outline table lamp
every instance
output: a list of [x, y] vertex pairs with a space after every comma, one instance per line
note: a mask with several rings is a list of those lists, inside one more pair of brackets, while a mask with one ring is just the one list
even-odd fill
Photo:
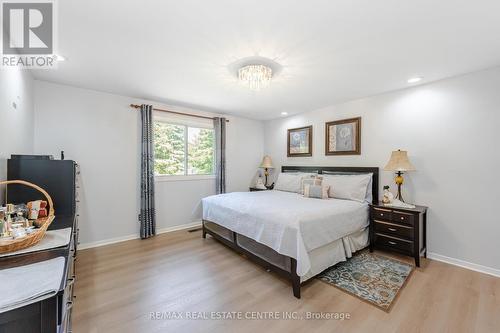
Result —
[[392, 152], [390, 159], [386, 166], [384, 168], [385, 171], [395, 171], [396, 173], [395, 182], [398, 188], [397, 196], [394, 198], [404, 202], [401, 191], [401, 188], [404, 181], [402, 174], [408, 171], [415, 171], [414, 167], [409, 160], [407, 155], [407, 151], [398, 150]]
[[274, 168], [272, 164], [271, 156], [265, 155], [260, 166], [260, 168], [262, 168], [264, 169], [265, 179], [265, 184], [263, 184], [267, 187], [269, 173], [269, 169], [270, 169]]

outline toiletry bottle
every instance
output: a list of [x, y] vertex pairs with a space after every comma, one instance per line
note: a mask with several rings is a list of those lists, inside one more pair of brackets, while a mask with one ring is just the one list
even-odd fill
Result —
[[9, 214], [7, 214], [7, 217], [4, 228], [5, 232], [6, 235], [9, 236], [11, 235], [12, 227], [12, 222], [11, 215]]

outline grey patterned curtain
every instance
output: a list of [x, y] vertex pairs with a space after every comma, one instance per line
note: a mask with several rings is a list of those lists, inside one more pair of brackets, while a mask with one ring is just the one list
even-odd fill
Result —
[[216, 178], [216, 194], [225, 193], [226, 189], [226, 160], [225, 156], [226, 142], [226, 118], [222, 117], [215, 117], [214, 120], [215, 142], [216, 148], [216, 168], [215, 172]]
[[155, 192], [154, 187], [154, 157], [153, 132], [152, 105], [148, 105], [142, 104], [140, 110], [141, 114], [142, 128], [141, 151], [141, 204], [139, 217], [140, 225], [140, 235], [143, 239], [151, 237], [156, 234], [156, 217], [154, 197]]

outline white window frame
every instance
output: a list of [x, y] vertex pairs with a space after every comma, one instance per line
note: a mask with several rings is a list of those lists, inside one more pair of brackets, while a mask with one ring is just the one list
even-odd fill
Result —
[[[161, 175], [155, 174], [155, 181], [160, 182], [192, 181], [207, 180], [211, 180], [215, 179], [215, 157], [214, 160], [214, 174], [200, 175], [190, 175], [186, 174], [188, 169], [188, 129], [190, 127], [198, 128], [215, 129], [211, 120], [204, 120], [193, 119], [182, 116], [173, 115], [157, 112], [154, 113], [153, 122], [161, 122], [174, 125], [183, 126], [185, 127], [184, 136], [184, 144], [185, 156], [184, 165], [185, 175]], [[215, 146], [214, 148], [214, 155], [215, 153]]]

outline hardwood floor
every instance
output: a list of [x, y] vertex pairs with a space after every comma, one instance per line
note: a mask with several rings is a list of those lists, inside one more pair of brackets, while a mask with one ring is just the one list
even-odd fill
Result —
[[[393, 306], [389, 314], [316, 279], [303, 286], [301, 300], [294, 298], [289, 284], [240, 256], [208, 236], [204, 241], [200, 232], [189, 233], [185, 230], [158, 236], [148, 240], [134, 240], [108, 246], [80, 251], [78, 255], [73, 326], [74, 333], [114, 332], [260, 332], [403, 332], [500, 332], [500, 279], [432, 260], [423, 260], [422, 267], [415, 270]], [[244, 316], [255, 316], [252, 311], [285, 312], [344, 312], [350, 314], [350, 320], [202, 320], [186, 319], [186, 310], [198, 316], [215, 311], [242, 311]], [[151, 319], [151, 312], [173, 312], [182, 314], [183, 319]]]

